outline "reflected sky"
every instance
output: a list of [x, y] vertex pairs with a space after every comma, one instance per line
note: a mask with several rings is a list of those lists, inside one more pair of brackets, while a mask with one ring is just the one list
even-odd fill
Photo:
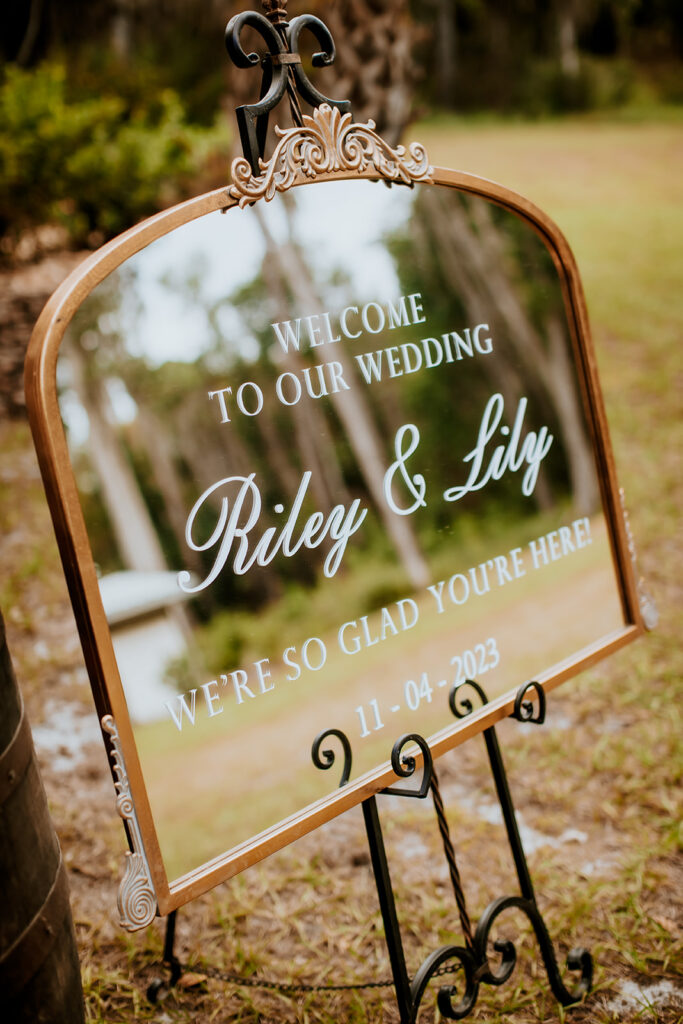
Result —
[[[204, 310], [253, 280], [259, 273], [265, 250], [264, 238], [253, 208], [231, 210], [228, 216], [217, 212], [199, 218], [155, 242], [129, 260], [126, 268], [135, 274], [135, 317], [124, 309], [126, 346], [133, 355], [143, 356], [153, 366], [168, 360], [193, 361], [211, 346], [212, 333]], [[288, 237], [287, 215], [290, 210], [296, 239], [304, 247], [317, 274], [327, 279], [340, 270], [359, 301], [399, 290], [394, 264], [385, 247], [384, 236], [409, 221], [414, 194], [406, 188], [347, 181], [325, 183], [313, 189], [295, 189], [285, 205], [283, 201], [264, 204], [258, 209], [268, 229], [278, 243], [284, 244]], [[219, 327], [238, 355], [248, 361], [257, 355], [254, 340], [245, 335], [244, 323], [238, 313], [225, 303], [219, 313]], [[184, 291], [176, 285], [191, 276], [197, 284], [197, 302], [190, 304]]]

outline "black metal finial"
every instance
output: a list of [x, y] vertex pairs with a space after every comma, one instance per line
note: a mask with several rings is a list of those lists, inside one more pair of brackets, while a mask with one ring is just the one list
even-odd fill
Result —
[[313, 35], [322, 49], [311, 56], [314, 67], [328, 66], [333, 63], [335, 56], [334, 42], [326, 25], [314, 15], [304, 14], [287, 21], [286, 0], [261, 0], [266, 15], [253, 11], [243, 12], [234, 16], [226, 26], [225, 41], [228, 54], [237, 67], [246, 68], [260, 64], [258, 53], [246, 53], [240, 42], [241, 31], [248, 26], [257, 31], [267, 45], [268, 52], [261, 62], [263, 73], [258, 103], [245, 105], [235, 108], [243, 151], [255, 175], [260, 174], [259, 159], [264, 155], [269, 113], [280, 101], [287, 90], [295, 123], [301, 125], [302, 119], [297, 94], [314, 108], [326, 103], [344, 113], [351, 111], [350, 101], [337, 101], [325, 96], [314, 87], [304, 72], [299, 51], [299, 39], [302, 31], [308, 29]]
[[287, 6], [288, 0], [262, 0], [262, 7], [265, 15], [271, 23], [275, 26], [283, 25], [287, 24], [288, 18]]

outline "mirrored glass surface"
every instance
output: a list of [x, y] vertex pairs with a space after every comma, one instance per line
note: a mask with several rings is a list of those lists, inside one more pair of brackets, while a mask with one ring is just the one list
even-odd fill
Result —
[[531, 679], [556, 676], [563, 664], [624, 626], [623, 611], [602, 507], [588, 420], [558, 274], [546, 246], [527, 222], [484, 199], [441, 186], [391, 187], [362, 180], [308, 185], [254, 207], [207, 214], [148, 245], [98, 285], [77, 312], [62, 346], [58, 371], [60, 406], [131, 721], [168, 876], [175, 879], [332, 793], [339, 778], [312, 765], [310, 744], [322, 729], [341, 729], [353, 749], [353, 780], [386, 761], [397, 736], [412, 731], [428, 737], [454, 724], [447, 697], [453, 683], [476, 678], [492, 699]]

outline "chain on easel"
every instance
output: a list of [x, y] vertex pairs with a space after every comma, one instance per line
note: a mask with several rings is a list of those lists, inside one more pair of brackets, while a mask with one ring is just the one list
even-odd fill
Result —
[[471, 952], [474, 948], [474, 938], [463, 889], [454, 849], [451, 839], [443, 802], [435, 770], [432, 766], [431, 793], [443, 846], [456, 901], [463, 936], [467, 947]]
[[[252, 988], [267, 991], [275, 991], [285, 994], [363, 991], [377, 989], [388, 989], [394, 986], [394, 978], [386, 978], [382, 980], [333, 984], [323, 983], [300, 983], [275, 981], [256, 976], [245, 976], [225, 971], [212, 965], [202, 965], [200, 969], [189, 964], [184, 964], [176, 960], [178, 973], [175, 979], [171, 978], [171, 986], [186, 972], [197, 972], [206, 977], [239, 988]], [[158, 978], [149, 985], [147, 995], [151, 1002], [157, 1002], [165, 983]], [[459, 965], [448, 965], [435, 971], [433, 976], [445, 976], [456, 973], [462, 969]]]

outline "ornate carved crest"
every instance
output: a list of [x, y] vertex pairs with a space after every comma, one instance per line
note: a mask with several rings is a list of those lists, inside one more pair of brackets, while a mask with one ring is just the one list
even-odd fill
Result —
[[117, 900], [121, 926], [130, 931], [137, 930], [149, 924], [154, 918], [157, 912], [157, 901], [144, 851], [121, 748], [118, 731], [112, 715], [105, 715], [101, 721], [102, 728], [111, 738], [112, 748], [111, 757], [116, 777], [115, 786], [117, 793], [117, 809], [119, 814], [127, 824], [134, 852], [126, 852], [124, 876], [120, 884]]
[[416, 182], [431, 181], [432, 171], [424, 146], [414, 142], [406, 149], [403, 145], [394, 149], [377, 134], [372, 119], [365, 124], [353, 123], [351, 113], [344, 113], [323, 103], [311, 116], [303, 115], [303, 126], [275, 130], [280, 137], [272, 156], [267, 162], [260, 160], [261, 174], [255, 176], [248, 161], [243, 156], [232, 161], [232, 183], [227, 192], [242, 207], [261, 198], [271, 200], [276, 193], [320, 176], [332, 176], [350, 171], [366, 177], [380, 177], [388, 181], [411, 186]]

